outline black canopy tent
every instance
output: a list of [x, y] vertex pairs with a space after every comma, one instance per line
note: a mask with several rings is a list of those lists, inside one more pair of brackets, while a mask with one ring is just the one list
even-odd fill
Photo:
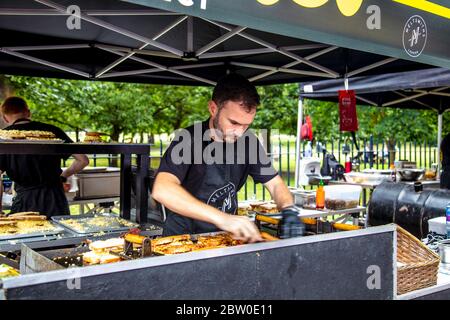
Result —
[[[423, 6], [423, 1], [395, 0], [356, 0], [352, 1], [332, 0], [239, 0], [135, 0], [131, 1], [105, 0], [96, 2], [85, 0], [35, 0], [0, 0], [0, 73], [79, 79], [194, 85], [212, 85], [227, 71], [239, 72], [258, 85], [278, 83], [315, 81], [319, 78], [337, 78], [427, 69], [431, 65], [450, 68], [449, 43], [441, 40], [449, 38], [448, 22], [449, 14], [442, 0], [433, 0], [435, 6]], [[6, 298], [23, 297], [49, 297], [48, 292], [59, 298], [83, 295], [90, 299], [93, 295], [115, 297], [134, 292], [137, 298], [170, 296], [186, 298], [211, 295], [208, 284], [216, 284], [217, 269], [236, 262], [218, 252], [219, 260], [198, 256], [193, 276], [178, 272], [180, 268], [186, 270], [184, 259], [177, 270], [177, 256], [167, 262], [175, 268], [166, 268], [156, 260], [164, 257], [127, 262], [131, 270], [115, 265], [93, 267], [83, 273], [82, 282], [94, 290], [67, 290], [66, 270], [9, 279], [0, 291]], [[366, 296], [366, 287], [349, 290], [349, 285], [366, 283], [366, 264], [381, 266], [385, 290], [368, 290], [370, 296], [382, 297], [386, 290], [394, 288], [395, 255], [391, 254], [392, 243], [384, 238], [375, 239], [382, 229], [374, 229], [367, 240], [375, 248], [365, 261], [363, 269], [350, 258], [332, 256], [339, 246], [362, 248], [367, 252], [364, 239], [348, 243], [324, 240], [324, 244], [332, 244], [329, 250], [332, 260], [345, 262], [339, 270], [357, 270], [352, 274], [364, 274], [362, 281], [346, 281], [352, 277], [344, 275], [334, 291], [324, 287], [325, 297], [347, 296], [349, 292], [357, 292], [356, 296]], [[307, 290], [296, 290], [296, 283], [288, 287], [275, 286], [271, 283], [291, 283], [292, 279], [277, 281], [263, 281], [259, 278], [243, 282], [239, 276], [233, 276], [234, 282], [219, 276], [231, 290], [220, 290], [220, 297], [255, 296], [253, 292], [262, 293], [261, 297], [306, 297], [301, 293], [314, 293], [316, 280], [306, 273], [304, 277], [293, 277], [307, 284]], [[261, 264], [270, 267], [281, 259], [297, 256], [304, 261], [311, 261], [311, 267], [299, 268], [299, 274], [304, 275], [304, 270], [314, 270], [315, 260], [297, 252], [295, 238], [287, 245], [295, 251], [279, 254], [269, 247], [273, 261]], [[251, 252], [244, 268], [240, 262], [238, 269], [250, 275], [265, 253], [260, 246], [256, 256]], [[122, 284], [146, 281], [155, 277], [163, 279], [160, 291], [148, 286], [140, 286], [141, 290], [132, 290]], [[381, 29], [368, 29], [368, 11], [381, 9]], [[79, 8], [80, 29], [76, 28], [77, 20], [69, 19], [67, 12]], [[188, 295], [178, 289], [180, 282], [187, 279], [195, 285], [186, 285]], [[402, 40], [410, 36], [414, 40], [413, 47], [403, 48]], [[161, 270], [173, 270], [174, 277], [161, 276]], [[355, 13], [352, 8], [341, 6], [344, 2], [357, 4]], [[232, 252], [230, 258], [237, 257], [242, 262], [242, 252]], [[317, 252], [317, 243], [312, 243], [311, 252]], [[326, 269], [324, 273], [335, 279], [334, 274]], [[145, 4], [149, 9], [130, 2]], [[316, 8], [304, 8], [304, 4], [311, 5]], [[292, 276], [289, 271], [279, 274]], [[209, 266], [199, 271], [198, 266]], [[167, 278], [176, 284], [166, 283]], [[125, 180], [121, 186], [128, 187]], [[420, 14], [421, 20], [413, 17]], [[205, 274], [214, 276], [206, 279]], [[72, 273], [67, 279], [73, 279]]]
[[[245, 1], [233, 0], [223, 1], [201, 0], [107, 0], [101, 1], [79, 0], [59, 0], [55, 2], [48, 0], [0, 0], [0, 73], [66, 78], [188, 85], [214, 85], [221, 76], [230, 71], [235, 71], [245, 76], [257, 85], [294, 82], [307, 82], [325, 78], [333, 79], [427, 69], [431, 65], [450, 68], [450, 42], [444, 41], [450, 37], [450, 9], [441, 1], [373, 0], [369, 3], [363, 0], [352, 1], [338, 0], [251, 0]], [[299, 104], [298, 130], [301, 123], [301, 109]]]
[[[381, 9], [380, 29], [369, 30], [367, 24], [369, 5], [363, 2], [352, 16], [344, 16], [332, 0], [318, 8], [305, 8], [289, 0], [267, 6], [256, 0], [243, 1], [179, 0], [125, 1], [113, 0], [96, 1], [84, 0], [60, 0], [56, 3], [48, 0], [1, 0], [0, 5], [0, 72], [8, 74], [102, 80], [192, 85], [214, 85], [218, 78], [230, 70], [241, 73], [258, 85], [280, 83], [313, 81], [318, 78], [334, 78], [422, 69], [428, 67], [422, 63], [450, 67], [449, 44], [441, 39], [450, 38], [450, 31], [447, 24], [448, 12], [443, 9], [422, 11], [396, 1], [371, 1]], [[419, 12], [426, 23], [426, 42], [420, 44], [421, 54], [413, 58], [402, 47], [402, 39], [405, 23]]]
[[[450, 70], [442, 68], [431, 68], [418, 71], [414, 71], [397, 73], [389, 73], [380, 75], [355, 77], [347, 79], [349, 89], [355, 90], [357, 99], [360, 103], [380, 107], [389, 107], [413, 109], [429, 109], [434, 110], [441, 114], [448, 109], [450, 109]], [[336, 102], [338, 98], [338, 90], [345, 90], [345, 82], [341, 79], [335, 80], [325, 80], [306, 83], [301, 83], [299, 86], [301, 97], [306, 98]]]
[[[338, 102], [338, 91], [348, 89], [355, 90], [357, 101], [363, 105], [367, 105], [384, 108], [386, 107], [412, 109], [418, 109], [433, 110], [437, 112], [438, 116], [438, 130], [437, 145], [439, 146], [442, 139], [442, 123], [443, 113], [450, 109], [450, 70], [442, 68], [433, 68], [425, 70], [386, 74], [380, 75], [356, 77], [347, 79], [347, 85], [342, 79], [338, 80], [326, 80], [300, 84], [299, 87], [301, 99], [305, 98], [325, 101]], [[438, 153], [437, 159], [440, 158]]]

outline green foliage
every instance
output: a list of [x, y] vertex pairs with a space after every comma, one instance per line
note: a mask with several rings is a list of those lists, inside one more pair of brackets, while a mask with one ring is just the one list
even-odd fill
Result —
[[[115, 139], [121, 134], [127, 135], [168, 133], [178, 128], [187, 126], [198, 120], [204, 120], [208, 115], [207, 103], [211, 96], [211, 87], [170, 86], [71, 80], [14, 76], [2, 76], [0, 81], [2, 92], [10, 92], [4, 88], [12, 87], [17, 95], [23, 96], [29, 103], [35, 119], [57, 125], [66, 130], [92, 130], [105, 132]], [[373, 135], [376, 140], [388, 142], [404, 141], [435, 142], [437, 133], [437, 117], [436, 112], [357, 106], [359, 128], [358, 138], [366, 139]], [[266, 86], [257, 88], [262, 98], [253, 126], [254, 129], [278, 129], [281, 133], [295, 135], [297, 122], [298, 88], [296, 84]], [[348, 137], [348, 133], [339, 133], [339, 116], [337, 103], [305, 100], [304, 107], [304, 115], [311, 115], [315, 139], [325, 141]], [[450, 114], [444, 114], [444, 135], [450, 132]]]
[[207, 104], [210, 94], [210, 88], [200, 88], [168, 86], [104, 82], [78, 81], [10, 76], [8, 80], [10, 85], [15, 88], [15, 94], [24, 97], [28, 102], [33, 113], [33, 118], [37, 120], [55, 124], [66, 130], [89, 130], [101, 131], [109, 134], [113, 140], [117, 140], [120, 134], [132, 135], [143, 133], [153, 134], [173, 131], [177, 128], [188, 125], [196, 120], [204, 119], [207, 112]]
[[257, 111], [257, 114], [253, 123], [252, 127], [256, 129], [278, 129], [281, 133], [292, 134], [296, 134], [298, 95], [298, 86], [294, 84], [287, 84], [283, 85], [274, 85], [257, 88], [261, 98], [261, 104]]

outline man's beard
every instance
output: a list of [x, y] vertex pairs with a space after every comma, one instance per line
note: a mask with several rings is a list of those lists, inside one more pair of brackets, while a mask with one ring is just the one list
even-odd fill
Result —
[[219, 110], [216, 116], [213, 120], [213, 127], [215, 131], [215, 135], [221, 140], [224, 142], [228, 143], [232, 143], [236, 142], [239, 137], [234, 134], [228, 135], [224, 131], [219, 124], [220, 110]]

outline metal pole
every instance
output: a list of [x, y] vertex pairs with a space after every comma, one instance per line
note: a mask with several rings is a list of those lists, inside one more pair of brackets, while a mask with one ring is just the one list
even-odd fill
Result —
[[297, 152], [296, 156], [295, 177], [295, 188], [299, 188], [299, 181], [301, 154], [300, 149], [301, 151], [301, 130], [303, 114], [303, 99], [300, 95], [298, 102], [298, 113], [297, 126], [296, 147]]
[[440, 153], [440, 146], [442, 139], [442, 131], [443, 113], [438, 112], [438, 131], [437, 144], [436, 155], [438, 167], [437, 168], [437, 179], [440, 179], [441, 162]]

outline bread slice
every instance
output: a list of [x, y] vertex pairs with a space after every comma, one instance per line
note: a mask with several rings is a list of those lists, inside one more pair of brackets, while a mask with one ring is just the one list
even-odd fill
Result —
[[103, 264], [117, 262], [121, 261], [121, 257], [107, 253], [99, 253], [92, 251], [88, 251], [90, 252], [83, 253], [83, 262], [90, 265], [101, 264]]
[[11, 214], [8, 215], [8, 217], [26, 216], [38, 216], [41, 214], [38, 212], [33, 212], [29, 211], [31, 212], [19, 212]]
[[90, 252], [83, 253], [83, 262], [89, 264], [99, 264], [101, 260], [100, 259], [100, 255], [92, 251], [88, 251]]
[[275, 213], [279, 212], [279, 211], [276, 204], [268, 203], [266, 204], [260, 205], [259, 207], [262, 213]]
[[110, 251], [123, 251], [124, 249], [124, 239], [122, 238], [109, 238], [111, 239], [95, 241], [89, 244], [89, 248], [93, 251], [100, 254], [103, 253], [107, 253]]
[[8, 221], [0, 220], [0, 226], [13, 226], [17, 225], [17, 221], [11, 221], [13, 220]]
[[47, 220], [47, 217], [45, 216], [27, 215], [23, 215], [25, 216], [15, 216], [1, 217], [0, 220], [5, 221], [22, 221], [26, 220], [31, 221], [43, 221]]
[[184, 234], [182, 235], [178, 235], [165, 237], [157, 238], [151, 241], [152, 246], [156, 246], [169, 244], [173, 242], [180, 241], [186, 241], [191, 239], [191, 236], [188, 234]]
[[121, 261], [121, 258], [118, 256], [110, 254], [104, 254], [100, 255], [100, 264], [112, 263]]

